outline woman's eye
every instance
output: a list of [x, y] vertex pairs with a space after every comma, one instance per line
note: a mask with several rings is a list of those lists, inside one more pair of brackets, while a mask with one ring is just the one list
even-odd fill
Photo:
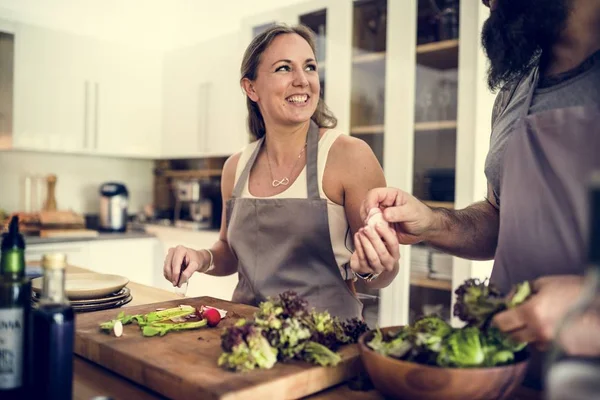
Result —
[[276, 70], [276, 72], [283, 71], [290, 71], [290, 67], [287, 65], [283, 65], [279, 67]]
[[307, 65], [306, 69], [310, 71], [316, 71], [317, 67], [315, 64], [310, 64], [308, 65]]

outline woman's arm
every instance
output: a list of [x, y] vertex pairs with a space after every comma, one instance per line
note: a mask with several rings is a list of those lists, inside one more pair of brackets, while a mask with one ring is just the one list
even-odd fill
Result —
[[[326, 171], [324, 179], [324, 186], [335, 187], [335, 179], [341, 184], [342, 198], [345, 211], [356, 245], [356, 249], [351, 261], [351, 268], [356, 272], [366, 273], [382, 271], [378, 278], [365, 284], [371, 288], [378, 289], [388, 286], [398, 273], [399, 245], [395, 234], [391, 232], [385, 235], [387, 244], [381, 238], [380, 231], [364, 231], [364, 221], [361, 217], [360, 210], [362, 203], [370, 189], [381, 187], [385, 187], [386, 183], [382, 168], [370, 147], [364, 141], [345, 135], [341, 135], [334, 144], [329, 154], [328, 166], [330, 173]], [[360, 246], [362, 242], [366, 246]]]
[[[227, 239], [226, 203], [232, 196], [235, 174], [240, 155], [239, 153], [230, 157], [226, 162], [223, 168], [221, 183], [221, 188], [223, 204], [222, 213], [222, 221], [219, 235], [219, 239], [210, 249], [213, 255], [213, 267], [209, 272], [210, 254], [206, 249], [197, 250], [179, 246], [169, 249], [164, 265], [164, 276], [175, 285], [180, 285], [189, 279], [194, 272], [206, 273], [215, 276], [225, 276], [233, 274], [237, 272], [237, 260], [231, 251]], [[184, 271], [180, 272], [183, 265]]]

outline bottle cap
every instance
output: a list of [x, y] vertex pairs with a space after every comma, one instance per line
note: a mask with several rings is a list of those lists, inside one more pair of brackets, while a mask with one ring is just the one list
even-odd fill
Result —
[[67, 264], [66, 261], [66, 255], [63, 253], [51, 253], [49, 254], [45, 254], [42, 258], [42, 268], [47, 269], [54, 269], [52, 270], [61, 269], [65, 269]]

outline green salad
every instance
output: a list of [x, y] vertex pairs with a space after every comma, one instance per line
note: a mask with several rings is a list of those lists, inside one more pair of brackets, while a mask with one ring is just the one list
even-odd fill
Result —
[[454, 314], [467, 324], [461, 328], [454, 328], [438, 316], [426, 316], [419, 319], [411, 326], [406, 326], [396, 331], [384, 334], [378, 329], [367, 345], [376, 352], [390, 357], [434, 366], [460, 368], [487, 367], [501, 366], [519, 361], [525, 350], [527, 343], [516, 343], [490, 323], [495, 314], [524, 302], [532, 294], [528, 281], [517, 285], [511, 296], [505, 296], [493, 285], [477, 279], [469, 279], [457, 288]]

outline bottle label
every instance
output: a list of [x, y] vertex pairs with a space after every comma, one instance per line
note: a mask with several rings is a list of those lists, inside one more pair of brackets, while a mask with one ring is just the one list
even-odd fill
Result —
[[24, 312], [22, 308], [13, 308], [9, 309], [0, 309], [0, 389], [12, 389], [21, 387], [22, 383], [23, 367], [24, 319]]

